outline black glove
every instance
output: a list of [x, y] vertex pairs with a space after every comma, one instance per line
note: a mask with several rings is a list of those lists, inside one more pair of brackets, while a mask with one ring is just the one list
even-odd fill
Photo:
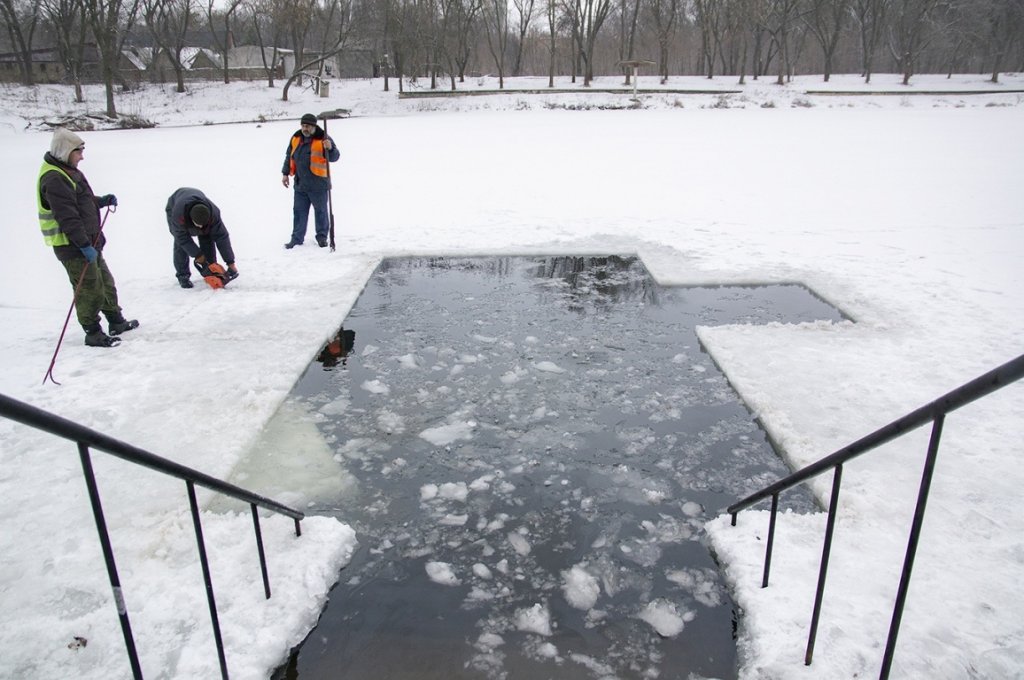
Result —
[[110, 206], [116, 207], [118, 204], [116, 196], [112, 194], [107, 194], [98, 198], [98, 207], [102, 208]]
[[217, 275], [213, 272], [212, 272], [207, 261], [203, 258], [196, 258], [195, 263], [194, 262], [196, 268], [203, 277], [212, 276]]

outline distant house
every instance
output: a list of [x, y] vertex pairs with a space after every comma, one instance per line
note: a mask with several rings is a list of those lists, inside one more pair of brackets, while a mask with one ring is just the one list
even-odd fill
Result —
[[[64, 68], [59, 59], [56, 50], [47, 48], [31, 50], [33, 80], [38, 83], [60, 83], [64, 77]], [[22, 82], [23, 76], [20, 53], [12, 52], [2, 52], [0, 56], [0, 82]]]
[[376, 55], [376, 51], [370, 41], [359, 40], [350, 42], [333, 60], [333, 75], [340, 78], [370, 78], [379, 76], [379, 65]]
[[233, 76], [244, 79], [257, 79], [266, 77], [266, 67], [272, 65], [275, 78], [282, 78], [294, 72], [294, 50], [278, 48], [268, 47], [261, 48], [255, 45], [243, 45], [231, 48], [228, 52], [228, 65]]

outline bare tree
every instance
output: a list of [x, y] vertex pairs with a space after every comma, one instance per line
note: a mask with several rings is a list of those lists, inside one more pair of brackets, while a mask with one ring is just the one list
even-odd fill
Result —
[[932, 17], [943, 0], [892, 0], [892, 10], [889, 28], [889, 48], [903, 75], [903, 84], [906, 85], [915, 71], [916, 60], [934, 35]]
[[176, 74], [176, 92], [185, 93], [184, 76], [185, 69], [182, 59], [182, 52], [186, 45], [186, 37], [196, 11], [195, 0], [143, 0], [143, 15], [145, 23], [157, 46], [166, 56]]
[[667, 83], [669, 76], [669, 47], [676, 28], [680, 13], [680, 0], [648, 0], [648, 6], [655, 29], [658, 45], [658, 71], [662, 84]]
[[314, 23], [323, 28], [318, 54], [314, 57], [301, 64], [297, 61], [295, 71], [287, 80], [283, 88], [282, 97], [284, 101], [288, 101], [288, 92], [292, 84], [307, 70], [315, 66], [320, 73], [327, 60], [336, 56], [345, 49], [353, 31], [354, 25], [351, 0], [329, 0], [325, 6], [318, 7], [314, 19]]
[[851, 0], [851, 10], [858, 25], [862, 60], [862, 74], [865, 79], [865, 83], [870, 83], [873, 67], [873, 60], [886, 25], [886, 21], [889, 4], [889, 0]]
[[991, 82], [999, 83], [999, 75], [1015, 41], [1024, 43], [1024, 0], [983, 0], [979, 9], [983, 18], [984, 31], [983, 36], [991, 69]]
[[763, 6], [764, 13], [759, 16], [757, 20], [773, 41], [779, 58], [777, 84], [785, 84], [786, 78], [792, 74], [792, 64], [790, 50], [790, 34], [796, 21], [799, 17], [798, 10], [798, 0], [767, 0]]
[[483, 19], [488, 47], [497, 67], [499, 79], [499, 89], [504, 89], [504, 67], [510, 33], [509, 20], [509, 9], [507, 0], [489, 0], [484, 13]]
[[[269, 89], [275, 87], [275, 78], [277, 67], [280, 62], [279, 43], [283, 34], [282, 29], [284, 22], [279, 15], [280, 3], [273, 0], [253, 0], [248, 7], [261, 56], [261, 60], [268, 82]], [[268, 62], [267, 55], [268, 48], [270, 52], [270, 58]], [[268, 38], [271, 44], [267, 45]]]
[[440, 19], [438, 47], [451, 83], [451, 89], [456, 90], [456, 78], [463, 83], [466, 66], [472, 53], [473, 35], [477, 25], [478, 16], [483, 6], [483, 0], [439, 0]]
[[415, 56], [422, 47], [421, 34], [419, 27], [423, 21], [421, 17], [421, 11], [423, 7], [417, 0], [394, 0], [395, 3], [390, 14], [388, 40], [385, 44], [390, 44], [396, 76], [398, 80], [400, 93], [404, 91], [403, 77], [411, 71], [415, 72]]
[[[619, 59], [620, 63], [634, 58], [636, 36], [641, 0], [620, 0], [620, 12]], [[632, 73], [632, 68], [622, 65], [626, 85], [630, 84]]]
[[714, 77], [714, 61], [715, 45], [719, 36], [720, 10], [721, 4], [715, 0], [694, 0], [694, 12], [701, 36], [701, 57], [700, 61], [703, 66], [702, 72], [710, 79]]
[[579, 7], [580, 12], [579, 17], [580, 35], [582, 46], [581, 55], [584, 61], [584, 86], [589, 88], [594, 77], [594, 54], [599, 34], [611, 10], [611, 0], [581, 0]]
[[518, 38], [514, 63], [512, 71], [512, 76], [517, 76], [521, 75], [522, 58], [525, 40], [532, 20], [534, 8], [534, 0], [512, 0], [517, 11], [518, 23], [518, 31], [517, 36]]
[[105, 87], [106, 97], [106, 116], [113, 118], [118, 117], [114, 97], [114, 79], [119, 78], [118, 67], [124, 41], [137, 16], [140, 0], [85, 0], [86, 18], [92, 30], [99, 53], [101, 77]]
[[548, 44], [548, 74], [549, 80], [548, 87], [553, 89], [556, 58], [556, 42], [558, 11], [558, 0], [546, 0], [545, 11], [545, 15], [547, 19], [549, 43]]
[[81, 79], [84, 66], [84, 54], [86, 38], [88, 30], [85, 14], [84, 0], [43, 0], [42, 9], [51, 30], [59, 57], [67, 75], [74, 88], [76, 102], [85, 102]]
[[808, 12], [805, 17], [805, 22], [821, 48], [824, 62], [824, 81], [828, 82], [832, 73], [834, 56], [843, 32], [845, 21], [848, 15], [850, 0], [809, 0]]
[[29, 0], [25, 2], [18, 2], [14, 0], [0, 0], [0, 18], [4, 23], [10, 40], [16, 51], [22, 75], [22, 83], [26, 85], [34, 85], [34, 79], [32, 67], [32, 44], [40, 13], [40, 0]]
[[[242, 4], [243, 0], [228, 0], [223, 6], [217, 7], [219, 0], [208, 0], [206, 7], [206, 13], [213, 42], [222, 55], [223, 81], [226, 84], [230, 82], [229, 59], [229, 51], [233, 47], [232, 26], [232, 18]], [[215, 27], [218, 17], [223, 23], [223, 39], [219, 36]]]

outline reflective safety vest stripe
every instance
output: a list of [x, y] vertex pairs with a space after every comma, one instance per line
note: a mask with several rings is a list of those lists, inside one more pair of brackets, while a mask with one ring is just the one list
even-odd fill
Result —
[[[310, 155], [310, 169], [313, 174], [317, 176], [326, 178], [328, 175], [327, 159], [324, 147], [323, 140], [317, 139], [311, 140]], [[296, 168], [294, 157], [295, 152], [300, 143], [300, 136], [293, 136], [291, 142], [291, 152], [289, 161], [290, 165], [290, 174], [295, 176]]]
[[[40, 191], [37, 184], [37, 197], [38, 217], [44, 240], [47, 246], [57, 246], [70, 245], [70, 241], [66, 235], [60, 231], [58, 223], [54, 218], [52, 210], [43, 206], [41, 191]], [[77, 185], [65, 171], [57, 166], [44, 162], [40, 170], [38, 179], [40, 185], [44, 175], [52, 171], [56, 171], [66, 178], [73, 190], [77, 190]]]

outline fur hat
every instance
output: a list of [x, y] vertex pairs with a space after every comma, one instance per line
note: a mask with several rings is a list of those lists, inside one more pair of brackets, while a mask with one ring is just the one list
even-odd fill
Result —
[[307, 124], [315, 126], [317, 125], [317, 118], [314, 114], [306, 113], [301, 117], [300, 124]]
[[193, 224], [198, 227], [202, 227], [208, 224], [210, 217], [210, 211], [207, 205], [200, 202], [194, 204], [189, 211], [189, 217]]
[[67, 163], [71, 152], [77, 148], [85, 144], [84, 140], [74, 132], [64, 128], [57, 128], [54, 132], [50, 148], [51, 155], [63, 163]]

